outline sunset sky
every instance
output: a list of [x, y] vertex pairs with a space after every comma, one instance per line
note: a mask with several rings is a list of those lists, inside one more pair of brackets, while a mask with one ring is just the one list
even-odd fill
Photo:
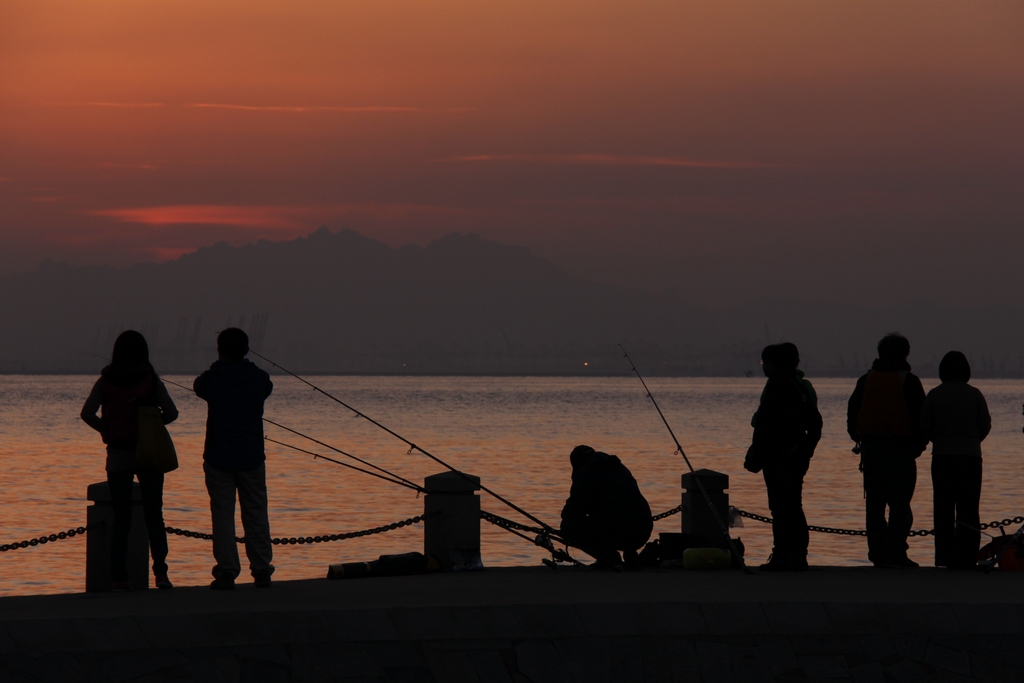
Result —
[[930, 299], [1024, 303], [1024, 8], [1019, 0], [948, 1], [786, 0], [653, 1], [331, 0], [222, 2], [207, 0], [4, 0], [0, 5], [0, 275], [34, 267], [43, 257], [90, 265], [165, 260], [216, 241], [287, 240], [326, 225], [335, 231], [347, 226], [393, 245], [420, 243], [457, 230], [526, 246], [573, 272], [617, 284], [675, 291], [687, 300], [715, 308], [770, 296], [841, 301]]

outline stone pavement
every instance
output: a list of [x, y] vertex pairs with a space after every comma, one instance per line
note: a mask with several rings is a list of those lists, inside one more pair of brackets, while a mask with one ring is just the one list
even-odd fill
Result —
[[458, 574], [336, 581], [317, 580], [282, 582], [265, 591], [243, 583], [234, 592], [216, 592], [200, 587], [130, 593], [0, 598], [0, 681], [404, 681], [536, 683], [647, 681], [1024, 681], [1024, 574], [822, 568], [803, 574], [702, 573], [661, 570], [616, 574], [569, 569], [517, 568]]

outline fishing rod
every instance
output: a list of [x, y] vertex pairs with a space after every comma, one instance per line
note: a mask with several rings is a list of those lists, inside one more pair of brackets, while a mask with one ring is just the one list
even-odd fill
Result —
[[370, 475], [397, 485], [416, 490], [418, 493], [426, 491], [421, 487], [406, 483], [397, 479], [392, 479], [371, 471], [354, 466], [336, 459], [283, 442], [265, 436], [264, 439], [269, 442], [306, 454], [311, 455], [316, 459], [321, 459]]
[[258, 357], [274, 367], [296, 379], [352, 412], [358, 417], [362, 418], [409, 446], [409, 453], [415, 450], [456, 474], [477, 486], [482, 490], [512, 509], [549, 531], [553, 532], [554, 528], [461, 471], [414, 443], [343, 401], [300, 376], [258, 353], [250, 349], [250, 354]]
[[[691, 474], [695, 474], [695, 470], [674, 432], [649, 388], [622, 344], [620, 342], [619, 347], [623, 352], [624, 356], [630, 364], [633, 371], [641, 382], [648, 397], [652, 402], [675, 444], [678, 452], [683, 458]], [[729, 546], [732, 553], [738, 560], [745, 573], [750, 572], [730, 535], [728, 528], [712, 502], [698, 475], [693, 478], [700, 492], [706, 501], [711, 512]]]
[[[422, 487], [402, 477], [376, 465], [303, 433], [276, 422], [268, 418], [262, 417], [263, 421], [317, 444], [374, 469], [388, 476], [386, 478], [363, 469], [342, 463], [337, 460], [306, 451], [271, 439], [268, 440], [336, 463], [393, 482], [414, 490], [419, 493], [426, 491]], [[161, 378], [162, 381], [194, 393], [194, 389], [165, 378]]]

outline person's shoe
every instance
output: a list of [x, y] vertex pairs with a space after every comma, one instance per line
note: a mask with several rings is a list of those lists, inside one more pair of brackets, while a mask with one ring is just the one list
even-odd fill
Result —
[[167, 573], [163, 573], [161, 574], [155, 574], [155, 584], [158, 589], [165, 590], [173, 588], [173, 584], [169, 580]]
[[889, 565], [899, 568], [918, 568], [919, 564], [915, 562], [908, 557], [904, 557], [896, 559], [890, 561]]
[[131, 584], [127, 581], [113, 581], [113, 585], [112, 588], [113, 592], [131, 592]]
[[760, 571], [771, 572], [808, 571], [808, 565], [805, 558], [793, 559], [788, 559], [780, 558], [777, 554], [772, 554], [767, 562], [759, 566]]
[[233, 578], [227, 577], [218, 577], [210, 584], [210, 588], [214, 590], [233, 590], [235, 587], [235, 582]]
[[260, 572], [253, 575], [255, 586], [258, 588], [269, 588], [272, 584], [271, 576], [269, 572]]

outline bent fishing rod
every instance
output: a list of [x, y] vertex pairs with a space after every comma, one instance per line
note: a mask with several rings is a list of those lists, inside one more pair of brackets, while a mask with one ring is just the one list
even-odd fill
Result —
[[476, 480], [414, 443], [340, 399], [264, 356], [250, 349], [249, 353], [263, 360], [272, 366], [296, 379], [352, 412], [356, 416], [364, 419], [409, 446], [409, 452], [417, 451], [454, 473], [462, 477], [507, 506], [544, 528], [551, 536], [551, 531], [557, 534], [557, 530]]
[[[310, 436], [262, 416], [263, 421], [289, 432], [372, 468], [384, 474], [385, 476], [347, 464], [332, 458], [311, 452], [264, 436], [265, 440], [305, 453], [310, 454], [318, 458], [356, 470], [416, 491], [420, 493], [425, 492], [424, 488], [398, 475], [356, 456]], [[161, 381], [186, 390], [195, 394], [194, 389], [162, 377]]]
[[[624, 356], [631, 366], [632, 370], [641, 382], [648, 397], [651, 401], [674, 442], [677, 448], [677, 452], [682, 456], [691, 474], [695, 474], [695, 470], [674, 432], [649, 388], [622, 344], [620, 342], [619, 347], [623, 352]], [[745, 574], [750, 572], [736, 546], [724, 521], [713, 504], [703, 484], [698, 476], [694, 476], [693, 478], [729, 546], [732, 553], [738, 560]]]

